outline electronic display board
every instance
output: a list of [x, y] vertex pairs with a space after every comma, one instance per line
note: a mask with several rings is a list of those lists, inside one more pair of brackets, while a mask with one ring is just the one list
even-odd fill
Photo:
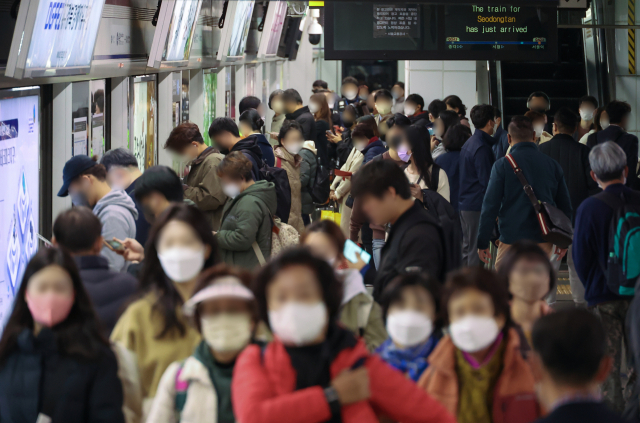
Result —
[[285, 19], [287, 15], [288, 7], [286, 1], [271, 1], [269, 5], [261, 38], [258, 53], [258, 58], [274, 57], [276, 56], [282, 32]]
[[164, 66], [187, 66], [194, 38], [196, 26], [202, 3], [202, 0], [165, 0], [161, 5], [160, 13], [153, 40], [151, 51], [148, 62], [149, 67], [158, 68]]
[[222, 61], [229, 60], [240, 60], [244, 55], [246, 45], [255, 4], [254, 0], [238, 0], [229, 2], [227, 8], [227, 13], [225, 18], [221, 41], [218, 51], [217, 59]]
[[39, 167], [40, 155], [39, 134], [39, 88], [20, 91], [6, 90], [0, 92], [0, 179], [2, 186], [0, 193], [0, 324], [1, 329], [12, 309], [14, 296], [18, 291], [25, 268], [32, 255], [37, 251], [38, 243], [40, 202]]
[[157, 111], [156, 82], [155, 75], [148, 75], [134, 77], [130, 78], [132, 86], [130, 91], [131, 111], [131, 117], [132, 139], [130, 143], [130, 148], [137, 160], [139, 169], [143, 171], [157, 164]]
[[[325, 27], [325, 58], [329, 60], [363, 59], [370, 60], [388, 59], [395, 60], [519, 60], [554, 61], [557, 55], [557, 7], [519, 6], [512, 4], [436, 4], [429, 2], [367, 2], [349, 1], [344, 3], [332, 2], [326, 4]], [[357, 13], [363, 18], [355, 20], [349, 18]]]
[[17, 18], [5, 75], [16, 78], [84, 74], [90, 71], [93, 54], [105, 0], [22, 0]]

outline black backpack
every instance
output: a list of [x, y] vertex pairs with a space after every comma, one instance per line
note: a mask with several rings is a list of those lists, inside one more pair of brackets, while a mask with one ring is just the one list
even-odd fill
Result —
[[616, 295], [634, 297], [636, 282], [640, 276], [640, 205], [628, 204], [623, 195], [617, 196], [611, 193], [604, 191], [594, 196], [604, 202], [614, 210], [609, 231], [607, 269], [606, 274], [608, 288]]
[[330, 172], [328, 167], [323, 166], [320, 162], [316, 156], [317, 165], [315, 178], [313, 183], [313, 187], [311, 191], [311, 196], [314, 203], [322, 205], [327, 203], [329, 199], [330, 193]]
[[260, 170], [261, 179], [275, 184], [277, 199], [277, 204], [276, 215], [284, 223], [288, 223], [291, 209], [291, 190], [287, 173], [285, 169], [269, 166], [263, 162], [263, 165]]
[[[432, 170], [432, 185], [435, 189], [422, 189], [424, 207], [435, 219], [438, 222], [443, 233], [443, 241], [445, 261], [444, 272], [445, 273], [458, 269], [462, 266], [462, 229], [459, 215], [450, 203], [441, 195], [437, 191], [439, 180], [440, 167], [434, 163]], [[418, 185], [422, 178], [420, 178], [417, 183]]]

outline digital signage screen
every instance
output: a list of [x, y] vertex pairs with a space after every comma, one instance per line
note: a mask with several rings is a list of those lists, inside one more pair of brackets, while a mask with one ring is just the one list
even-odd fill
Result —
[[255, 4], [254, 0], [236, 0], [228, 3], [227, 15], [225, 19], [223, 30], [222, 41], [218, 51], [218, 60], [235, 59], [243, 58], [245, 50]]
[[278, 1], [274, 2], [270, 2], [259, 46], [258, 57], [262, 58], [269, 57], [275, 57], [277, 53], [278, 47], [282, 32], [285, 19], [287, 15], [288, 6], [286, 1]]
[[[557, 7], [529, 6], [519, 6], [515, 4], [435, 4], [431, 2], [349, 2], [327, 2], [325, 21], [325, 58], [329, 60], [359, 59], [422, 60], [517, 60], [554, 61], [557, 56]], [[361, 19], [354, 20], [348, 25], [345, 19], [359, 12]]]
[[[0, 179], [2, 186], [0, 193], [0, 323], [4, 323], [11, 311], [14, 297], [19, 288], [25, 268], [32, 255], [37, 251], [39, 230], [40, 192], [39, 180], [40, 176], [39, 162], [40, 158], [39, 131], [39, 97], [37, 88], [22, 92], [0, 91]], [[11, 98], [15, 93], [21, 96]]]
[[158, 68], [162, 66], [163, 62], [168, 66], [187, 66], [194, 39], [197, 22], [203, 0], [167, 0], [162, 3], [158, 24], [155, 32], [148, 64], [151, 67]]
[[133, 128], [130, 147], [138, 163], [139, 169], [143, 171], [157, 164], [157, 108], [156, 85], [155, 75], [132, 77], [131, 79], [133, 87], [130, 99], [132, 103], [131, 108], [132, 111], [130, 127]]
[[82, 74], [90, 71], [93, 54], [105, 0], [23, 0], [20, 6], [7, 66], [6, 76], [17, 78]]

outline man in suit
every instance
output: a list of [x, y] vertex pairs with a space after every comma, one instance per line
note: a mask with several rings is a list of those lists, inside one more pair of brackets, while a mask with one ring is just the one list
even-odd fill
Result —
[[604, 143], [608, 141], [612, 141], [619, 145], [624, 151], [626, 155], [629, 172], [627, 177], [626, 186], [635, 189], [640, 189], [638, 181], [637, 171], [638, 159], [638, 138], [634, 135], [627, 133], [626, 130], [631, 112], [631, 106], [626, 102], [614, 100], [607, 105], [605, 109], [609, 117], [610, 125], [608, 128], [590, 135], [587, 140], [587, 146], [592, 148], [596, 145]]
[[600, 393], [600, 385], [606, 378], [612, 366], [612, 358], [606, 354], [607, 344], [604, 328], [595, 315], [584, 309], [575, 308], [564, 310], [549, 314], [539, 319], [533, 327], [532, 336], [533, 353], [531, 359], [531, 365], [537, 384], [537, 393], [540, 405], [550, 413], [537, 423], [621, 423], [625, 421], [605, 404]]

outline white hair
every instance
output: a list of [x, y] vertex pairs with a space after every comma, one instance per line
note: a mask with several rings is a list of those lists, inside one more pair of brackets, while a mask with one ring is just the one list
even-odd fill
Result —
[[607, 182], [624, 176], [624, 171], [627, 164], [627, 158], [623, 149], [613, 141], [609, 141], [602, 144], [598, 144], [591, 149], [589, 156], [589, 160], [592, 171], [596, 174], [597, 178], [603, 182]]

